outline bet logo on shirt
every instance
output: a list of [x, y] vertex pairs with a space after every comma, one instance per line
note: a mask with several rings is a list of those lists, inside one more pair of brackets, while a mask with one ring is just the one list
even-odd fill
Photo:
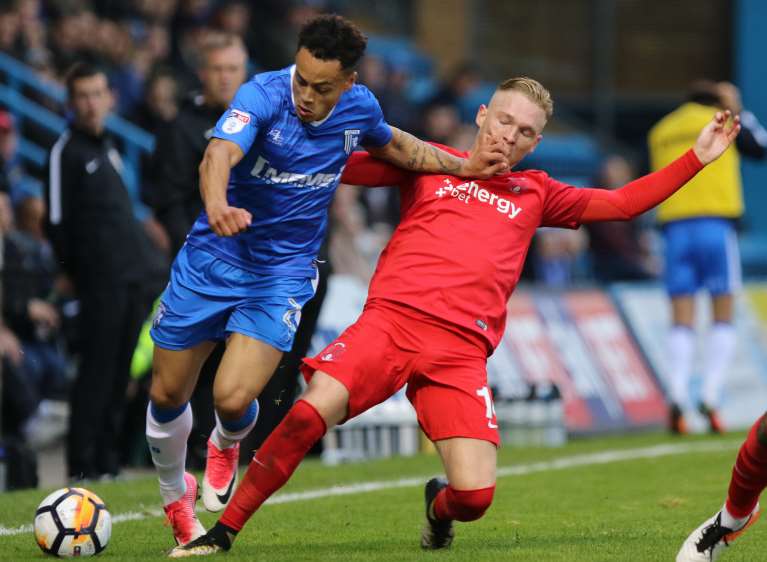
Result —
[[[454, 198], [467, 205], [475, 199], [481, 203], [488, 204], [495, 207], [498, 212], [507, 215], [509, 219], [514, 219], [521, 213], [523, 209], [508, 199], [501, 197], [496, 193], [482, 187], [475, 181], [466, 182], [455, 186], [450, 179], [443, 179], [444, 185], [440, 186], [434, 193], [440, 198], [449, 195]], [[515, 194], [522, 190], [515, 190]]]

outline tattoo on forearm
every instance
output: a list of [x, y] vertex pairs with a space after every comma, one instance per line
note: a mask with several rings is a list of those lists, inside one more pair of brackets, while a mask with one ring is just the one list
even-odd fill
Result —
[[401, 164], [411, 171], [426, 171], [449, 174], [453, 174], [459, 171], [463, 160], [453, 156], [435, 147], [430, 145], [403, 131], [398, 131], [393, 138], [393, 145], [408, 159]]

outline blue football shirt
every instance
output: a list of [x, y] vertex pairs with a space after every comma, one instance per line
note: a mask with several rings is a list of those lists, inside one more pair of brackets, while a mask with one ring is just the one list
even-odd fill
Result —
[[238, 143], [245, 156], [231, 171], [227, 195], [229, 205], [249, 210], [253, 221], [246, 231], [231, 237], [219, 237], [211, 230], [205, 210], [200, 214], [187, 238], [187, 243], [200, 248], [227, 262], [253, 272], [302, 277], [314, 275], [313, 261], [318, 252], [327, 228], [327, 211], [347, 160], [356, 145], [381, 147], [391, 140], [392, 133], [373, 94], [364, 86], [356, 84], [343, 95], [327, 117], [320, 122], [304, 123], [297, 117], [292, 97], [291, 82], [295, 66], [278, 71], [258, 74], [241, 86], [229, 108], [218, 121], [213, 137]]

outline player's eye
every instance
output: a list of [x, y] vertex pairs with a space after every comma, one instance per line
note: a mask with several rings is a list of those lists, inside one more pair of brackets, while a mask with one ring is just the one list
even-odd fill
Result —
[[321, 94], [322, 95], [328, 94], [331, 90], [330, 88], [325, 87], [323, 88], [316, 88], [317, 93]]

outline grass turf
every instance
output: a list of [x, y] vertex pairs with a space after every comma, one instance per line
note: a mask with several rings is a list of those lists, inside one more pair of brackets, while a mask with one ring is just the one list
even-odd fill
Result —
[[[671, 561], [686, 534], [721, 506], [738, 446], [744, 434], [673, 439], [659, 433], [574, 441], [559, 449], [501, 449], [499, 466], [517, 466], [609, 450], [635, 449], [662, 444], [721, 444], [721, 449], [566, 468], [499, 478], [494, 504], [482, 520], [468, 524], [457, 524], [455, 545], [447, 552], [421, 552], [417, 545], [423, 517], [422, 485], [263, 506], [241, 533], [228, 555], [210, 558], [228, 561], [298, 561], [309, 560], [350, 561], [469, 560], [473, 562], [505, 560], [524, 561]], [[304, 463], [280, 494], [365, 482], [427, 476], [441, 472], [439, 461], [433, 454], [327, 468], [314, 460]], [[163, 559], [173, 540], [161, 517], [151, 516], [114, 525], [111, 543], [99, 559], [114, 561]], [[155, 479], [146, 479], [89, 486], [106, 501], [112, 514], [155, 512], [160, 508]], [[7, 529], [30, 523], [37, 503], [47, 494], [46, 490], [0, 493], [0, 526]], [[30, 532], [0, 537], [0, 560], [45, 560]], [[758, 525], [736, 543], [725, 559], [732, 562], [760, 560], [763, 555], [763, 525]], [[201, 520], [207, 527], [215, 521], [215, 514], [201, 513]]]

